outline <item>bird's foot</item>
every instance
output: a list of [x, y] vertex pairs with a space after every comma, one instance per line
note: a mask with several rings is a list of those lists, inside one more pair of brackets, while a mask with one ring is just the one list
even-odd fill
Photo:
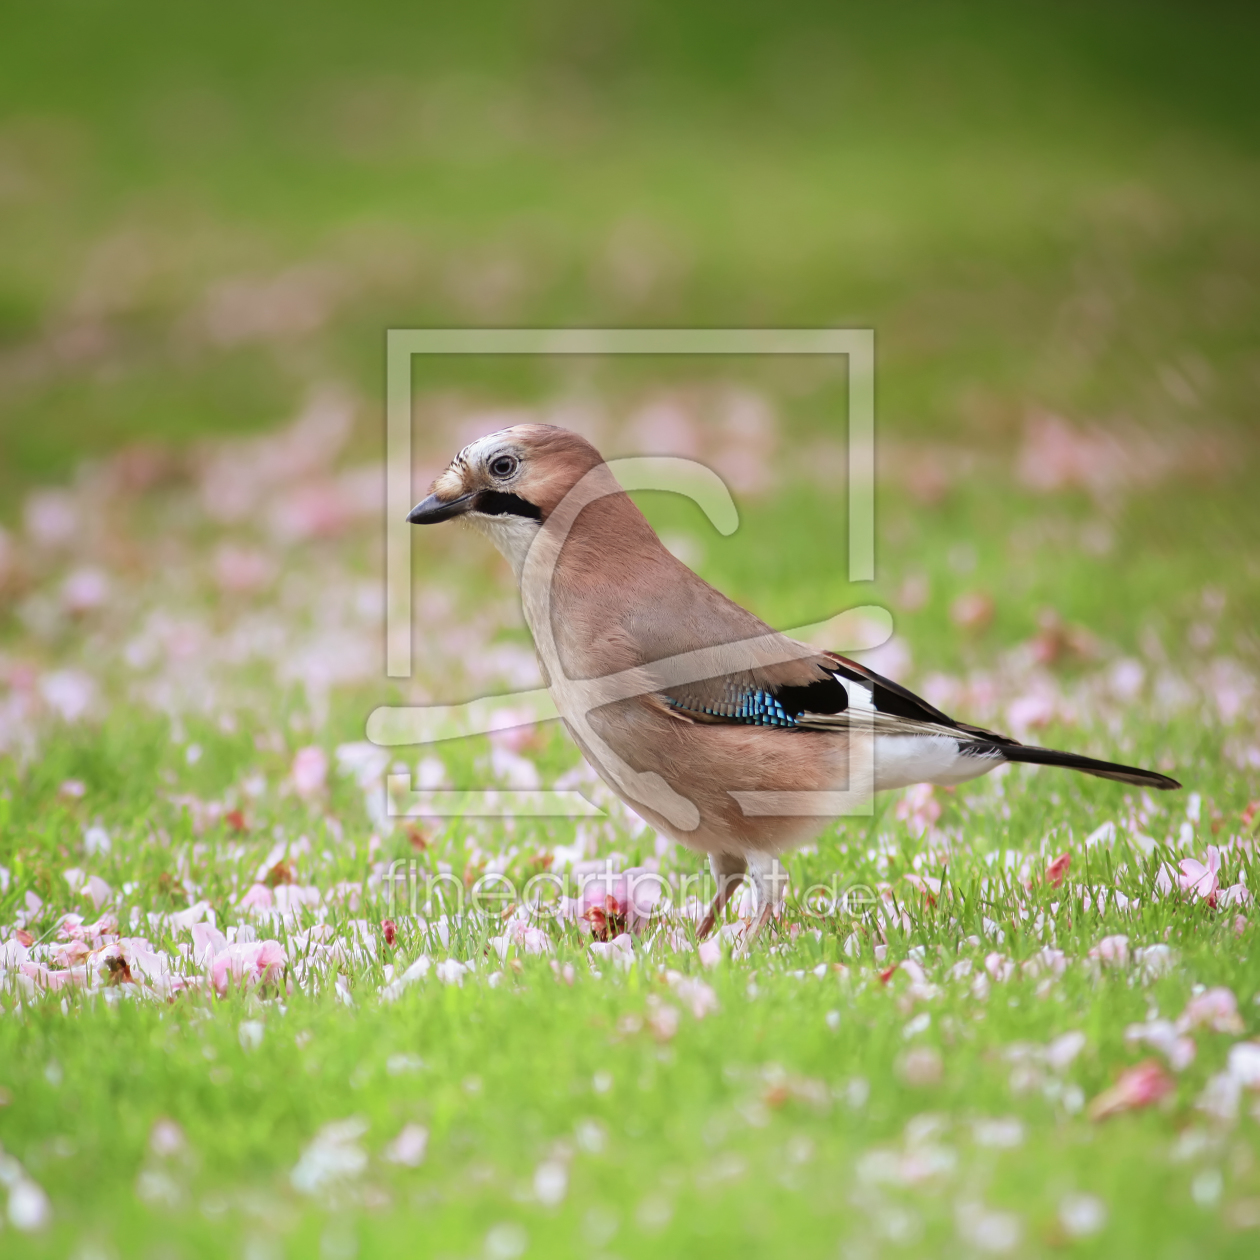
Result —
[[740, 920], [740, 929], [732, 939], [732, 958], [742, 958], [747, 955], [753, 943], [775, 916], [775, 907], [767, 905], [756, 917]]
[[757, 938], [770, 922], [774, 916], [775, 907], [768, 903], [750, 924], [744, 938], [746, 944]]
[[767, 906], [753, 919], [748, 919], [743, 922], [743, 930], [740, 934], [740, 940], [733, 956], [740, 958], [747, 953], [753, 943], [774, 917], [775, 906]]

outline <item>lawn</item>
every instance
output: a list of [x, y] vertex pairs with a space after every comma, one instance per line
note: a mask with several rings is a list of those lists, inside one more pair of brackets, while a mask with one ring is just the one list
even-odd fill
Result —
[[[1239, 8], [917, 5], [893, 11], [658, 5], [417, 13], [409, 7], [58, 3], [6, 6], [0, 54], [0, 1227], [0, 1255], [106, 1257], [802, 1255], [1251, 1256], [1260, 1244], [1260, 964], [1254, 964], [1260, 787], [1259, 186], [1254, 17]], [[366, 715], [382, 704], [450, 704], [540, 685], [508, 568], [478, 536], [452, 525], [416, 533], [413, 677], [384, 676], [384, 330], [462, 326], [869, 326], [877, 335], [877, 580], [846, 579], [845, 374], [836, 365], [752, 360], [432, 360], [415, 367], [416, 493], [470, 437], [527, 416], [579, 428], [610, 455], [677, 454], [703, 460], [731, 485], [740, 527], [723, 537], [677, 495], [638, 496], [665, 541], [707, 579], [782, 628], [874, 603], [891, 611], [896, 632], [868, 661], [956, 716], [1035, 742], [1163, 770], [1185, 786], [1160, 795], [1050, 769], [1014, 768], [962, 787], [891, 794], [794, 855], [785, 917], [749, 942], [738, 904], [704, 950], [695, 943], [697, 857], [654, 834], [595, 779], [555, 722], [393, 750], [366, 741]], [[394, 773], [424, 788], [576, 789], [599, 811], [583, 819], [410, 818], [389, 812]], [[612, 871], [659, 875], [673, 894], [632, 931], [494, 891]]]

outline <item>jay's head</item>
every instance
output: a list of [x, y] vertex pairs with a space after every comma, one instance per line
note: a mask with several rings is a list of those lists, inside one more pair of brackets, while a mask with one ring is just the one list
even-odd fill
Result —
[[530, 537], [570, 490], [589, 470], [604, 462], [595, 448], [576, 434], [562, 428], [539, 424], [523, 424], [484, 436], [463, 449], [433, 484], [432, 493], [413, 509], [407, 519], [414, 524], [431, 524], [461, 517], [488, 535], [505, 551], [505, 543]]

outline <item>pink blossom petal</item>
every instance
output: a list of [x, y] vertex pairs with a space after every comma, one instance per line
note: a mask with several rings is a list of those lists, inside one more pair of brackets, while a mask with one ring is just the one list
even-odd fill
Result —
[[1244, 1025], [1238, 1011], [1237, 1000], [1230, 988], [1215, 987], [1191, 999], [1177, 1022], [1178, 1031], [1183, 1032], [1206, 1026], [1217, 1032], [1239, 1034], [1244, 1031]]
[[608, 871], [587, 875], [582, 879], [577, 916], [590, 926], [597, 938], [606, 940], [626, 929], [640, 933], [648, 923], [666, 895], [666, 880], [657, 872], [644, 867], [635, 867], [619, 873]]
[[537, 715], [530, 709], [500, 709], [495, 712], [491, 719], [490, 740], [493, 746], [518, 754], [538, 738]]
[[647, 1017], [647, 1026], [658, 1041], [667, 1041], [677, 1034], [680, 1022], [679, 1010], [674, 1006], [662, 1003], [653, 996], [649, 1001], [649, 1009]]
[[1009, 980], [1014, 973], [1015, 967], [1014, 963], [1000, 954], [994, 952], [987, 955], [984, 960], [985, 969], [993, 980], [999, 982]]
[[312, 799], [325, 789], [329, 765], [328, 758], [323, 749], [317, 746], [308, 746], [299, 750], [295, 756], [291, 772], [293, 786], [298, 795], [304, 799]]
[[82, 893], [92, 901], [94, 907], [98, 909], [113, 897], [113, 890], [110, 885], [98, 876], [93, 875], [89, 877], [82, 887]]
[[1071, 852], [1064, 852], [1048, 864], [1045, 873], [1045, 881], [1049, 886], [1057, 888], [1062, 885], [1067, 875], [1071, 861]]
[[920, 837], [930, 830], [941, 816], [942, 806], [931, 784], [917, 784], [907, 789], [895, 808], [895, 815], [898, 820], [907, 822], [909, 829], [914, 836]]
[[193, 958], [200, 965], [204, 965], [227, 948], [227, 938], [211, 923], [194, 923], [190, 929], [193, 941]]
[[10, 1222], [20, 1231], [31, 1232], [44, 1229], [51, 1223], [53, 1215], [51, 1205], [46, 1192], [27, 1176], [19, 1176], [9, 1186], [8, 1213]]
[[1129, 943], [1127, 935], [1112, 935], [1102, 939], [1097, 946], [1089, 951], [1089, 956], [1106, 964], [1116, 966], [1127, 966], [1129, 955]]
[[1125, 1111], [1144, 1107], [1160, 1101], [1174, 1089], [1173, 1079], [1157, 1061], [1152, 1059], [1125, 1070], [1115, 1085], [1095, 1098], [1088, 1109], [1090, 1119], [1097, 1121]]
[[390, 1162], [409, 1167], [417, 1167], [423, 1160], [427, 1149], [428, 1139], [428, 1131], [425, 1127], [415, 1124], [407, 1124], [385, 1150], [384, 1157]]
[[703, 1019], [707, 1014], [717, 1011], [719, 1007], [717, 996], [712, 987], [700, 979], [683, 977], [673, 987], [675, 993], [691, 1010], [696, 1019]]
[[62, 604], [66, 611], [74, 615], [80, 615], [97, 609], [107, 601], [109, 594], [109, 580], [105, 573], [99, 569], [87, 567], [76, 570], [69, 574], [62, 584], [60, 594]]
[[225, 996], [233, 982], [247, 985], [276, 982], [279, 972], [287, 962], [287, 956], [282, 946], [274, 939], [261, 942], [236, 943], [228, 946], [216, 954], [211, 965], [211, 979], [216, 992], [220, 997]]
[[271, 889], [264, 884], [255, 883], [243, 894], [238, 903], [238, 907], [243, 910], [260, 909], [270, 909], [274, 904], [274, 897]]
[[260, 551], [229, 545], [219, 547], [214, 558], [215, 577], [220, 589], [230, 593], [256, 593], [270, 584], [275, 574], [275, 564], [266, 554]]

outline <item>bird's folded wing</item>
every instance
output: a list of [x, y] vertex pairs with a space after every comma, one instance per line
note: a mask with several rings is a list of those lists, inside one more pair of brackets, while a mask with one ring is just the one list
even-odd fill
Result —
[[877, 735], [951, 737], [960, 756], [1000, 757], [1008, 761], [1057, 766], [1132, 785], [1170, 791], [1181, 786], [1177, 781], [1161, 773], [1071, 753], [1025, 745], [1004, 735], [954, 720], [902, 686], [849, 659], [831, 652], [776, 668], [776, 676], [732, 675], [662, 692], [650, 698], [680, 720], [705, 723], [735, 723], [788, 730], [864, 730]]
[[754, 677], [743, 673], [670, 688], [659, 699], [679, 718], [701, 723], [731, 723], [781, 729], [843, 729], [858, 726], [883, 734], [948, 735], [964, 743], [1015, 746], [1015, 741], [994, 732], [956, 721], [910, 691], [855, 661], [833, 653], [822, 653], [759, 672]]

